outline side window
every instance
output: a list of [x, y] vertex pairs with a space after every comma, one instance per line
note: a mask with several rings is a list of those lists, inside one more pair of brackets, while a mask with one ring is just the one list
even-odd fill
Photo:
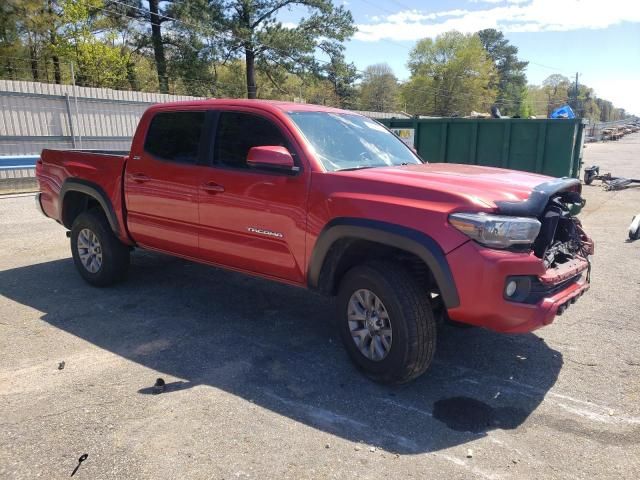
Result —
[[222, 112], [219, 117], [215, 143], [215, 163], [234, 167], [245, 168], [247, 155], [250, 148], [257, 146], [288, 146], [288, 142], [278, 128], [273, 123], [266, 119], [255, 115], [237, 112]]
[[153, 117], [149, 126], [144, 146], [145, 151], [162, 159], [184, 164], [196, 164], [198, 157], [201, 137], [205, 120], [205, 112], [191, 111], [187, 112], [170, 112], [158, 113]]

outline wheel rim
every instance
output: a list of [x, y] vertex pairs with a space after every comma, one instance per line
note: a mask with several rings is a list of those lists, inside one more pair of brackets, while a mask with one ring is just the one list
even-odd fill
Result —
[[348, 303], [347, 319], [351, 336], [359, 351], [368, 359], [374, 361], [381, 361], [388, 355], [392, 344], [392, 327], [388, 312], [384, 305], [377, 295], [367, 289], [359, 289], [353, 293]]
[[89, 229], [85, 228], [79, 232], [77, 240], [77, 249], [79, 257], [85, 269], [91, 273], [95, 273], [99, 271], [102, 265], [102, 250], [100, 242], [97, 236]]

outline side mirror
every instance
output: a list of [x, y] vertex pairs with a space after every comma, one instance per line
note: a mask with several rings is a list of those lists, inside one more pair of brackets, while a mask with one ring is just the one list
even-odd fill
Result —
[[267, 168], [294, 172], [298, 171], [298, 167], [296, 167], [291, 153], [284, 146], [257, 146], [250, 149], [247, 156], [247, 164], [252, 167]]

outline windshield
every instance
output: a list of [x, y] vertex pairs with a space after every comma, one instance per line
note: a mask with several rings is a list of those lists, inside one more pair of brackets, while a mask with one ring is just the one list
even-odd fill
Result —
[[289, 112], [288, 114], [311, 145], [325, 169], [330, 171], [410, 164], [418, 164], [423, 163], [421, 159], [399, 139], [376, 121], [359, 115], [318, 112]]

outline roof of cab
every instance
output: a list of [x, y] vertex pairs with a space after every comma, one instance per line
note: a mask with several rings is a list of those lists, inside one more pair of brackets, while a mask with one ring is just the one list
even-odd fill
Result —
[[153, 105], [150, 109], [156, 110], [171, 109], [182, 107], [253, 107], [268, 111], [274, 111], [276, 110], [284, 112], [299, 111], [309, 111], [356, 114], [352, 112], [340, 109], [312, 104], [298, 103], [270, 100], [246, 99], [206, 99], [204, 100], [185, 101], [162, 103]]

